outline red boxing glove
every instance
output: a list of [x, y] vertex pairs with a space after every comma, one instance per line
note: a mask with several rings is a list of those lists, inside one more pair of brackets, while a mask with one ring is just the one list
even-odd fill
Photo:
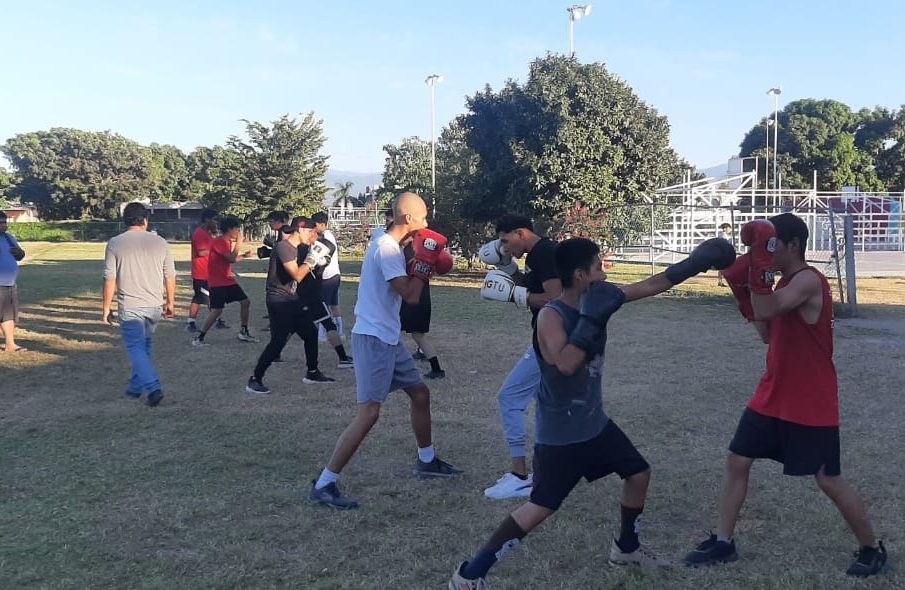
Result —
[[744, 225], [741, 229], [741, 241], [750, 248], [749, 252], [750, 258], [748, 285], [752, 293], [763, 294], [772, 294], [774, 277], [773, 272], [769, 269], [773, 264], [773, 254], [776, 248], [776, 232], [772, 223], [767, 220], [754, 220]]
[[447, 238], [440, 234], [428, 229], [424, 229], [413, 232], [411, 244], [413, 256], [407, 265], [407, 272], [409, 276], [414, 277], [426, 282], [436, 273], [437, 262], [447, 243]]
[[738, 309], [745, 319], [750, 322], [754, 320], [754, 316], [753, 307], [751, 301], [751, 292], [748, 285], [748, 280], [750, 269], [750, 255], [746, 254], [738, 257], [734, 263], [722, 271], [723, 278], [725, 279], [738, 303]]
[[435, 265], [436, 274], [440, 275], [444, 275], [448, 273], [452, 270], [454, 263], [453, 257], [448, 250], [443, 250], [440, 254]]

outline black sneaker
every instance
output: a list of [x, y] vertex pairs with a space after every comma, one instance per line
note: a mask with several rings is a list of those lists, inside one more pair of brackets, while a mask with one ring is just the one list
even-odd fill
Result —
[[846, 572], [849, 575], [859, 577], [868, 577], [879, 573], [885, 564], [887, 559], [887, 553], [882, 541], [878, 541], [878, 547], [874, 547], [864, 546], [854, 553], [855, 560]]
[[437, 371], [433, 370], [423, 375], [426, 379], [440, 379], [445, 378], [445, 370], [439, 370]]
[[218, 329], [229, 329], [230, 327], [222, 318], [218, 318], [215, 323], [215, 328]]
[[137, 399], [141, 397], [142, 394], [139, 392], [134, 392], [127, 390], [123, 392], [123, 395], [129, 398]]
[[149, 393], [146, 402], [149, 407], [156, 407], [161, 401], [164, 397], [163, 392], [159, 389]]
[[326, 376], [318, 370], [313, 372], [308, 371], [303, 379], [303, 383], [308, 384], [321, 384], [334, 383], [335, 379]]
[[185, 331], [189, 333], [195, 333], [199, 331], [198, 327], [194, 321], [190, 321], [192, 322], [186, 322]]
[[447, 478], [456, 476], [465, 472], [452, 466], [436, 457], [432, 461], [427, 463], [423, 462], [419, 459], [413, 471], [414, 476], [421, 478]]
[[695, 550], [686, 555], [684, 562], [686, 566], [693, 567], [706, 567], [722, 563], [727, 563], [736, 561], [738, 557], [735, 546], [734, 540], [727, 542], [718, 540], [716, 534], [711, 534], [709, 538], [698, 545]]
[[308, 496], [308, 501], [314, 503], [342, 510], [355, 509], [359, 507], [358, 502], [343, 495], [334, 481], [320, 489], [316, 489], [315, 485], [316, 481], [312, 481], [311, 487]]
[[245, 389], [246, 393], [251, 395], [268, 394], [271, 392], [269, 388], [264, 385], [262, 381], [258, 380], [253, 377], [250, 377]]
[[272, 363], [281, 363], [286, 361], [280, 355], [273, 359]]
[[341, 369], [346, 368], [354, 368], [354, 362], [352, 357], [346, 357], [348, 358], [339, 360], [337, 367]]
[[420, 361], [426, 360], [427, 358], [421, 350], [420, 349], [413, 353], [412, 356], [413, 360]]

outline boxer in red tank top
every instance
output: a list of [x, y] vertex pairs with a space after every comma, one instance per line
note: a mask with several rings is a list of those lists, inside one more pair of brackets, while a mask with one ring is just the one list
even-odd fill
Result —
[[[841, 475], [840, 463], [838, 386], [833, 358], [833, 304], [828, 281], [819, 271], [807, 265], [804, 255], [808, 237], [807, 225], [794, 214], [786, 213], [766, 220], [756, 220], [743, 226], [740, 237], [750, 250], [722, 273], [735, 295], [741, 312], [755, 327], [764, 343], [768, 344], [766, 370], [740, 421], [730, 446], [718, 509], [719, 515], [716, 532], [685, 557], [685, 564], [694, 567], [730, 562], [737, 559], [733, 532], [747, 492], [750, 469], [756, 459], [767, 458], [783, 463], [785, 475], [813, 475], [819, 488], [832, 500], [861, 545], [847, 574], [864, 578], [878, 573], [886, 563], [886, 550], [876, 538], [861, 497]], [[782, 279], [773, 290], [773, 272], [782, 273]]]

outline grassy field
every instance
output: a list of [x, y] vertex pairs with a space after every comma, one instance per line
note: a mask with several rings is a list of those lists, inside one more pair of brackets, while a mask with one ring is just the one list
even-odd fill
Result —
[[[435, 444], [442, 457], [467, 470], [463, 478], [445, 482], [417, 481], [409, 476], [416, 452], [404, 394], [392, 394], [375, 429], [344, 474], [342, 488], [363, 503], [361, 510], [341, 513], [307, 505], [304, 495], [354, 411], [354, 374], [335, 369], [335, 355], [323, 345], [321, 368], [338, 381], [331, 387], [302, 385], [302, 347], [296, 339], [267, 375], [271, 397], [247, 399], [243, 386], [263, 345], [238, 342], [233, 332], [211, 332], [208, 349], [192, 349], [182, 324], [191, 291], [187, 273], [179, 281], [180, 318], [163, 323], [155, 339], [155, 356], [167, 397], [155, 410], [121, 396], [130, 369], [117, 331], [98, 323], [103, 244], [25, 244], [31, 259], [20, 271], [19, 289], [24, 308], [18, 340], [33, 352], [0, 357], [0, 588], [443, 588], [454, 566], [478, 549], [513, 504], [488, 502], [480, 492], [508, 467], [494, 393], [530, 340], [528, 316], [511, 306], [479, 301], [478, 274], [455, 273], [433, 287], [433, 330], [449, 378], [432, 384]], [[725, 289], [715, 288], [715, 276], [707, 276], [676, 292], [624, 307], [610, 323], [605, 386], [606, 408], [654, 466], [642, 537], [657, 553], [678, 561], [712, 526], [723, 461], [736, 422], [763, 369], [765, 348], [738, 315]], [[872, 581], [854, 581], [843, 575], [856, 544], [839, 516], [809, 478], [782, 478], [779, 465], [760, 461], [754, 468], [750, 493], [738, 527], [739, 563], [702, 572], [677, 567], [660, 574], [608, 568], [605, 557], [618, 522], [618, 478], [580, 485], [557, 515], [490, 573], [493, 589], [702, 588], [904, 588], [905, 574], [895, 569]], [[836, 321], [836, 358], [841, 387], [844, 473], [863, 494], [895, 567], [905, 544], [905, 463], [902, 439], [905, 348], [905, 279], [862, 281], [863, 317]], [[253, 299], [252, 324], [263, 325], [263, 262], [240, 263], [240, 281]], [[352, 275], [340, 294], [349, 317], [356, 297]], [[623, 267], [612, 274], [615, 281], [641, 276], [646, 267]], [[174, 245], [181, 271], [187, 271], [187, 245]], [[226, 318], [235, 325], [238, 311], [229, 308]]]

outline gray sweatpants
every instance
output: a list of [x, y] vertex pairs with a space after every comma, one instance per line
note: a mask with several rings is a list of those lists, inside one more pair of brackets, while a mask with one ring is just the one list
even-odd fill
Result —
[[497, 394], [501, 419], [507, 443], [509, 447], [511, 457], [527, 457], [526, 446], [527, 440], [525, 422], [525, 412], [531, 401], [535, 399], [540, 385], [541, 373], [533, 346], [529, 346], [522, 358], [518, 361], [508, 375]]

